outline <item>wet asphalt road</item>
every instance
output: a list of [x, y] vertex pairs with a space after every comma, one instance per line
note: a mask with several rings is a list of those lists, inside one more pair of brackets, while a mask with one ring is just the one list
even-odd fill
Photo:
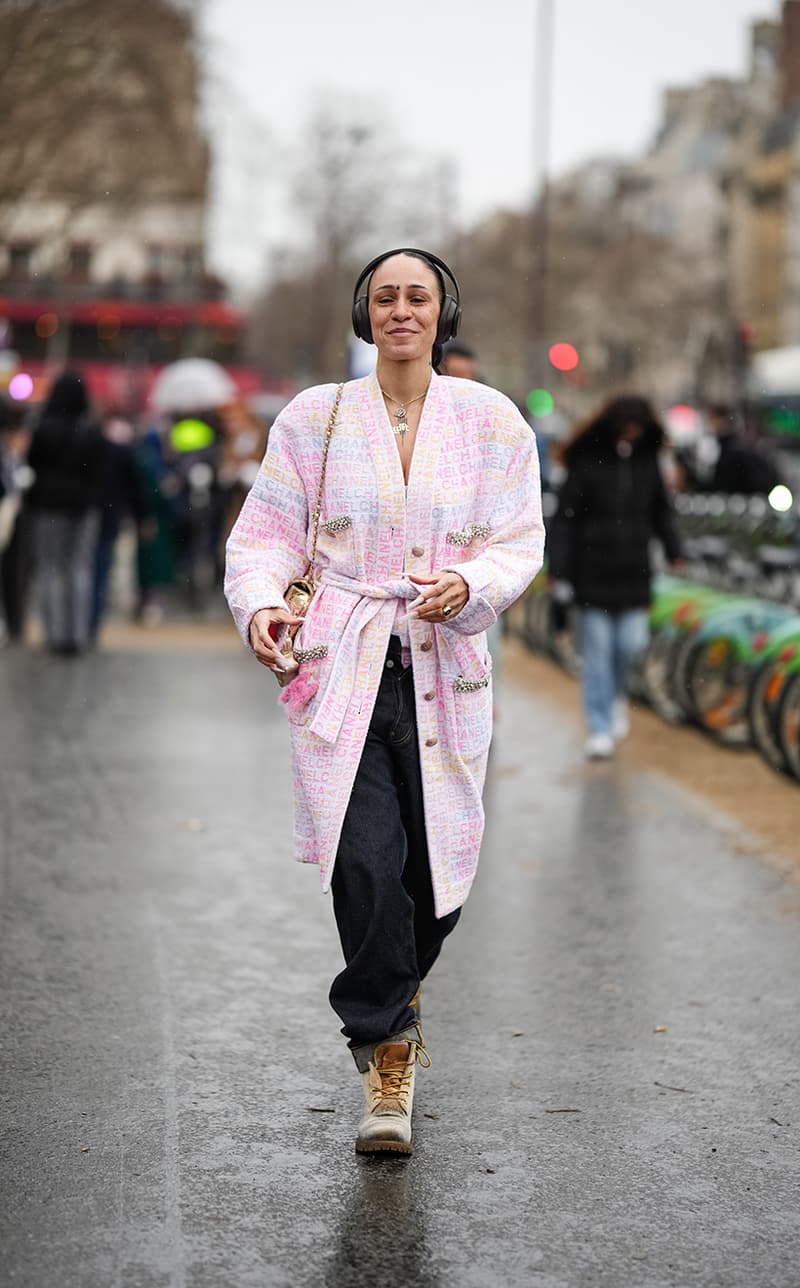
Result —
[[795, 1288], [800, 1280], [800, 1073], [798, 1069], [799, 909], [798, 889], [751, 855], [734, 826], [661, 778], [616, 767], [584, 767], [579, 730], [529, 691], [506, 689], [487, 794], [489, 824], [479, 880], [422, 1000], [433, 1067], [419, 1074], [413, 1160], [362, 1159], [352, 1153], [361, 1090], [325, 995], [340, 958], [328, 899], [319, 893], [316, 870], [290, 862], [288, 741], [269, 678], [240, 651], [220, 650], [115, 654], [71, 662], [15, 652], [0, 657], [2, 845], [3, 1282], [16, 1288], [251, 1288], [376, 1285], [569, 1288]]

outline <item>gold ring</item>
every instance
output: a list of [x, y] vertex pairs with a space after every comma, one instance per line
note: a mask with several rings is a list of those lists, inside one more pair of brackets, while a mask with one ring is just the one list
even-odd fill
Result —
[[449, 605], [445, 605], [442, 610], [443, 616], [448, 617], [452, 612], [452, 606]]

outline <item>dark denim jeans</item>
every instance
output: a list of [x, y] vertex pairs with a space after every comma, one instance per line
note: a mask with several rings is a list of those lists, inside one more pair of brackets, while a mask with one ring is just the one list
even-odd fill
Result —
[[334, 910], [346, 964], [331, 986], [330, 1003], [343, 1022], [342, 1030], [352, 1048], [377, 1043], [414, 1025], [416, 1016], [408, 1003], [438, 957], [445, 936], [455, 927], [460, 909], [438, 920], [435, 915], [425, 825], [412, 668], [402, 666], [399, 640], [392, 636], [369, 729], [343, 827], [332, 880]]

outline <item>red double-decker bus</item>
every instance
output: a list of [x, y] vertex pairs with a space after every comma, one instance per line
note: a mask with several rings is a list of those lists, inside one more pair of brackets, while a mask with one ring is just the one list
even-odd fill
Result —
[[67, 364], [79, 367], [87, 378], [94, 401], [135, 416], [146, 411], [151, 387], [161, 367], [185, 356], [214, 358], [226, 367], [243, 399], [263, 389], [260, 372], [240, 361], [245, 314], [222, 298], [181, 298], [174, 288], [159, 290], [155, 285], [121, 284], [104, 291], [86, 286], [66, 292], [35, 283], [16, 284], [4, 294], [0, 284], [0, 347], [3, 365], [2, 381], [14, 397], [39, 402], [52, 375]]

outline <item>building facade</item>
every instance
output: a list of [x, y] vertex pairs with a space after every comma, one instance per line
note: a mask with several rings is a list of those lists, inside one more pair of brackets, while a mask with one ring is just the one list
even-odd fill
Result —
[[45, 12], [27, 11], [27, 26], [15, 25], [13, 10], [0, 16], [0, 36], [15, 53], [1, 98], [7, 123], [0, 145], [0, 237], [0, 344], [6, 381], [15, 366], [24, 366], [40, 387], [57, 365], [76, 360], [88, 371], [95, 395], [108, 402], [139, 406], [158, 366], [185, 355], [213, 356], [228, 363], [236, 361], [242, 330], [242, 315], [225, 300], [223, 284], [206, 270], [205, 235], [209, 174], [208, 146], [199, 122], [199, 81], [191, 14], [168, 0], [73, 1], [62, 8], [56, 25]]

